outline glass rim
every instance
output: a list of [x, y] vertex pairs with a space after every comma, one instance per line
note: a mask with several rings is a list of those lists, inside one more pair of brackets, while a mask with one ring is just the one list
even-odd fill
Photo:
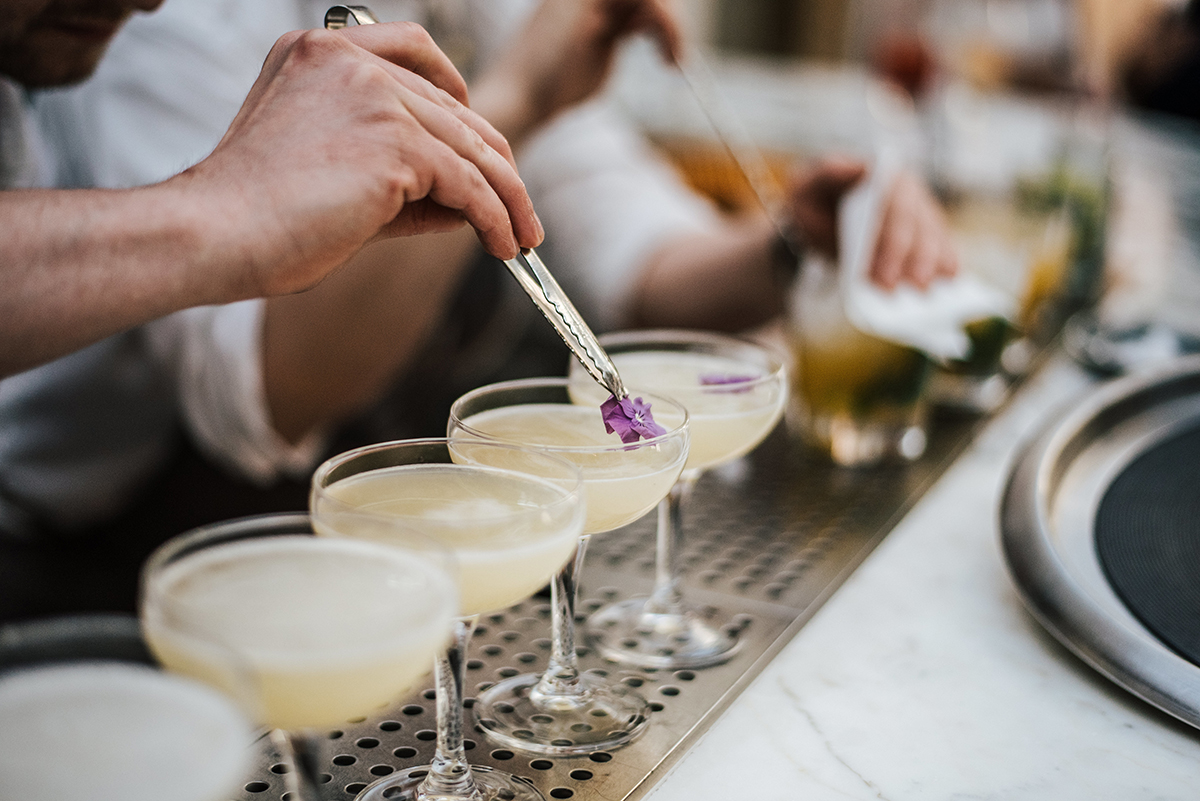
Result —
[[[472, 442], [480, 445], [530, 453], [565, 470], [559, 478], [542, 476], [511, 468], [474, 464], [469, 467], [514, 475], [550, 487], [563, 494], [550, 502], [493, 517], [472, 519], [471, 524], [522, 517], [556, 509], [565, 504], [584, 502], [585, 494], [582, 470], [571, 462], [535, 447], [505, 441], [481, 440]], [[339, 513], [359, 515], [372, 518], [387, 518], [402, 521], [404, 517], [372, 512], [362, 507], [342, 500], [329, 493], [328, 488], [343, 479], [323, 484], [322, 479], [338, 468], [366, 455], [404, 448], [430, 447], [443, 448], [449, 453], [453, 444], [450, 437], [439, 437], [387, 441], [353, 448], [329, 458], [314, 471], [310, 484], [310, 516], [316, 518], [315, 509], [317, 500], [336, 509]], [[412, 466], [411, 465], [385, 465], [359, 472], [345, 478], [390, 468]], [[446, 462], [413, 463], [440, 465], [454, 467], [458, 463]], [[414, 525], [414, 533], [423, 537], [420, 529]]]
[[[626, 452], [630, 450], [665, 443], [690, 433], [691, 416], [685, 405], [667, 395], [647, 391], [629, 390], [630, 397], [649, 397], [656, 401], [664, 401], [674, 407], [682, 416], [682, 423], [661, 435], [629, 443], [619, 442], [604, 446], [594, 445], [534, 445], [497, 437], [480, 431], [464, 423], [458, 411], [462, 402], [494, 392], [516, 390], [533, 387], [561, 387], [566, 390], [575, 382], [569, 377], [536, 377], [503, 381], [485, 385], [466, 392], [454, 401], [451, 407], [448, 423], [448, 429], [456, 427], [484, 441], [500, 444], [514, 445], [554, 453], [592, 454], [614, 452]], [[595, 408], [581, 405], [578, 408]], [[514, 406], [527, 404], [509, 404]]]
[[139, 584], [139, 600], [145, 597], [149, 578], [159, 573], [167, 565], [190, 552], [196, 544], [208, 541], [214, 534], [226, 533], [231, 541], [238, 539], [240, 534], [256, 530], [277, 530], [280, 536], [287, 535], [307, 536], [313, 534], [311, 516], [306, 512], [289, 512], [285, 513], [268, 513], [234, 518], [201, 525], [186, 530], [166, 540], [156, 547], [142, 565]]
[[687, 352], [686, 346], [694, 344], [709, 346], [713, 348], [743, 348], [765, 355], [767, 363], [765, 374], [754, 379], [733, 384], [702, 384], [696, 387], [696, 391], [711, 393], [745, 391], [786, 376], [789, 361], [779, 349], [772, 345], [741, 336], [698, 329], [666, 328], [662, 329], [639, 329], [609, 332], [598, 337], [601, 346], [624, 345], [645, 345], [645, 351], [655, 350], [654, 343], [664, 346], [659, 350], [671, 350], [671, 346], [679, 346], [679, 352]]

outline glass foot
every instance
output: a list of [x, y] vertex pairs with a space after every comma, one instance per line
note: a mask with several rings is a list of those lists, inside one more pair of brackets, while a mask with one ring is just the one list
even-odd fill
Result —
[[631, 599], [606, 606], [591, 615], [586, 630], [589, 643], [605, 658], [634, 666], [668, 669], [699, 668], [724, 663], [737, 652], [741, 643], [738, 635], [712, 621], [713, 615], [688, 607], [681, 613], [655, 613], [646, 610], [646, 599]]
[[627, 744], [643, 733], [649, 722], [649, 704], [641, 695], [626, 687], [592, 674], [581, 674], [582, 694], [567, 696], [542, 696], [534, 690], [540, 679], [538, 675], [524, 674], [499, 682], [478, 697], [473, 708], [477, 722], [488, 738], [507, 747], [546, 756], [580, 755], [613, 749]]
[[[355, 801], [417, 801], [469, 801], [471, 799], [433, 794], [422, 797], [418, 792], [420, 785], [429, 772], [429, 766], [418, 766], [392, 774], [371, 784], [356, 797]], [[471, 773], [483, 801], [546, 801], [545, 797], [535, 788], [530, 780], [483, 766], [471, 766]]]

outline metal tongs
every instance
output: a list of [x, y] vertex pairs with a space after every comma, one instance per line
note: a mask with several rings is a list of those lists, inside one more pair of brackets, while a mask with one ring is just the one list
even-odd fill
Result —
[[[628, 394], [615, 366], [589, 327], [545, 265], [532, 249], [524, 249], [513, 259], [504, 262], [508, 269], [542, 312], [589, 374], [618, 399], [626, 398]], [[325, 28], [333, 30], [347, 27], [352, 18], [358, 25], [375, 24], [380, 20], [366, 7], [358, 5], [337, 5], [327, 11], [324, 20]]]

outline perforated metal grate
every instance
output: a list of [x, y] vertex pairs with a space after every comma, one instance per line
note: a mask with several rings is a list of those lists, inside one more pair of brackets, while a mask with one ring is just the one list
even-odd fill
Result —
[[[976, 420], [940, 420], [928, 453], [915, 465], [856, 471], [840, 470], [808, 457], [781, 427], [748, 458], [701, 478], [685, 512], [684, 564], [688, 599], [717, 608], [741, 634], [744, 647], [726, 664], [698, 670], [632, 669], [603, 660], [583, 645], [579, 649], [583, 668], [614, 677], [639, 690], [652, 705], [652, 724], [645, 735], [628, 747], [591, 756], [549, 759], [494, 746], [468, 725], [468, 755], [473, 764], [492, 766], [526, 778], [550, 799], [634, 799], [642, 796], [814, 613], [970, 439]], [[328, 798], [348, 801], [373, 781], [401, 769], [427, 764], [436, 741], [434, 693], [430, 687], [381, 717], [349, 722], [329, 735]], [[467, 665], [467, 694], [481, 692], [498, 679], [544, 669], [549, 651], [550, 603], [537, 597], [479, 621]], [[626, 528], [593, 538], [583, 573], [579, 620], [609, 601], [647, 594], [654, 583], [654, 514]], [[258, 770], [238, 799], [272, 801], [284, 795], [283, 766], [265, 739]]]

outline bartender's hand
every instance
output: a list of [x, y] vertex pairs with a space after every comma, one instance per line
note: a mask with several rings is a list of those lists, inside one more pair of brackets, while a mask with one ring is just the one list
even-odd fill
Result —
[[246, 296], [283, 294], [311, 287], [372, 239], [454, 229], [465, 220], [474, 227], [485, 249], [499, 258], [512, 258], [520, 248], [538, 245], [544, 236], [505, 140], [484, 119], [468, 108], [465, 82], [423, 29], [405, 22], [292, 33], [281, 38], [269, 54], [260, 76], [222, 141], [206, 160], [172, 180], [196, 208], [221, 220], [220, 235], [241, 248], [230, 263], [244, 268], [229, 280], [246, 282], [231, 294]]
[[[898, 175], [889, 192], [886, 207], [870, 269], [870, 276], [877, 285], [890, 289], [904, 281], [925, 289], [935, 278], [952, 276], [957, 273], [958, 262], [945, 219], [940, 207], [923, 181], [916, 175], [906, 171]], [[796, 175], [791, 182], [789, 193], [793, 221], [809, 245], [832, 258], [837, 258], [837, 212], [840, 199], [866, 176], [866, 165], [855, 159], [831, 157]]]
[[665, 58], [672, 61], [681, 55], [682, 37], [678, 20], [670, 4], [672, 0], [544, 0], [522, 30], [506, 47], [504, 54], [471, 91], [478, 109], [515, 143], [561, 110], [588, 99], [602, 87], [610, 72], [618, 44], [633, 33], [646, 33], [656, 40]]

